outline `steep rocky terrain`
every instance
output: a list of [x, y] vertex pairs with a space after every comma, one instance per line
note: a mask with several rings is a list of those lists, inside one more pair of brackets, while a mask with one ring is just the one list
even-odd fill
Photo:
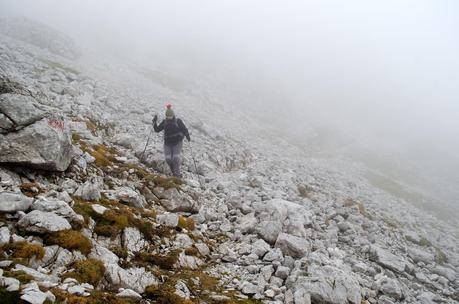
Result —
[[[459, 254], [458, 227], [445, 223], [370, 185], [365, 178], [365, 168], [348, 160], [308, 158], [285, 138], [275, 137], [274, 126], [261, 125], [245, 113], [227, 105], [230, 100], [218, 99], [219, 93], [195, 84], [178, 90], [171, 84], [126, 65], [88, 56], [76, 61], [73, 51], [52, 52], [47, 45], [32, 44], [20, 34], [24, 30], [16, 26], [8, 35], [0, 34], [0, 245], [0, 295], [8, 303], [91, 303], [225, 303], [261, 301], [279, 303], [457, 303], [459, 299]], [[162, 137], [153, 134], [144, 155], [145, 142], [151, 131], [151, 117], [171, 101], [190, 128], [193, 146], [184, 144], [184, 180], [171, 179], [162, 158]], [[62, 36], [47, 37], [47, 41], [59, 41]]]

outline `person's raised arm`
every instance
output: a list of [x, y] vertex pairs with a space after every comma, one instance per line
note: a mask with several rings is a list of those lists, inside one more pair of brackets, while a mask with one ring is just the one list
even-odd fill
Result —
[[164, 128], [164, 119], [158, 126], [157, 124], [157, 120], [158, 118], [156, 114], [155, 117], [154, 116], [152, 123], [153, 121], [153, 127], [155, 132], [161, 132]]

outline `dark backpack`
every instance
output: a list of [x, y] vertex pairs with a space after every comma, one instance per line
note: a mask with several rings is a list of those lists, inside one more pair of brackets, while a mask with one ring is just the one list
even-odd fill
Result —
[[176, 118], [175, 117], [172, 121], [168, 121], [168, 120], [165, 121], [164, 130], [164, 138], [166, 143], [176, 143], [178, 142], [184, 138], [184, 134], [178, 123]]

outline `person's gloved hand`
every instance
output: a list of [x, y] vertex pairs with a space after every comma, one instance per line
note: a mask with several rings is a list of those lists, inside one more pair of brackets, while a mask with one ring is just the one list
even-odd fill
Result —
[[152, 122], [154, 125], [157, 121], [158, 120], [158, 116], [156, 115], [155, 115], [152, 121]]
[[192, 141], [191, 140], [190, 136], [188, 136], [187, 139], [188, 142]]

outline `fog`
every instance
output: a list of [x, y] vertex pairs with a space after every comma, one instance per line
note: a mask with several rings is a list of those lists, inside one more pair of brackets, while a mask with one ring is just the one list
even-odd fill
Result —
[[277, 124], [288, 132], [306, 152], [315, 155], [319, 150], [324, 155], [343, 155], [362, 162], [382, 174], [423, 194], [427, 204], [459, 207], [459, 152], [459, 19], [459, 4], [456, 0], [322, 1], [271, 1], [265, 0], [239, 1], [193, 1], [35, 0], [1, 0], [0, 17], [21, 15], [37, 19], [70, 35], [81, 45], [126, 61], [143, 62], [147, 66], [177, 69], [187, 77], [197, 79], [234, 97], [228, 100], [252, 111], [266, 113], [265, 122]]

